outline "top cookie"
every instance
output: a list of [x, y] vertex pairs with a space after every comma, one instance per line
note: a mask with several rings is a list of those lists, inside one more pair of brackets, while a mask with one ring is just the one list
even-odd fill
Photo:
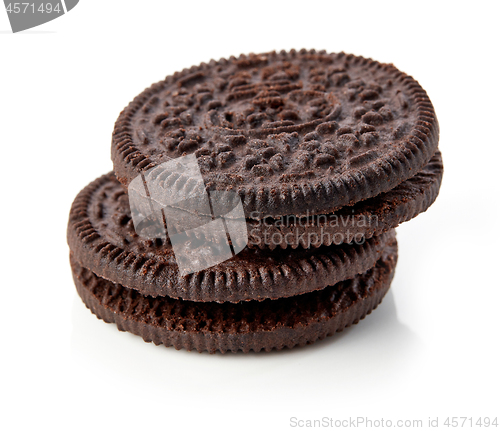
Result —
[[426, 93], [416, 81], [393, 66], [356, 56], [303, 50], [299, 51], [243, 55], [199, 65], [179, 72], [152, 86], [136, 97], [120, 115], [115, 125], [112, 144], [112, 157], [117, 178], [126, 186], [140, 174], [173, 158], [195, 153], [207, 190], [229, 190], [239, 192], [246, 217], [258, 219], [288, 215], [324, 214], [390, 190], [422, 169], [434, 154], [438, 143], [438, 124], [433, 107]]

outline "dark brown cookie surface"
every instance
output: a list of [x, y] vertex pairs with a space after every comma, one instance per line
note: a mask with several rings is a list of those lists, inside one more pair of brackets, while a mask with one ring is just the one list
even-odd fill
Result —
[[171, 245], [165, 241], [140, 238], [136, 233], [131, 218], [128, 197], [115, 176], [111, 173], [94, 181], [77, 196], [71, 209], [68, 227], [68, 243], [77, 260], [84, 266], [99, 276], [152, 296], [167, 296], [197, 301], [237, 302], [244, 300], [287, 297], [324, 288], [363, 272], [374, 265], [381, 255], [386, 244], [394, 238], [394, 230], [373, 238], [361, 244], [321, 247], [316, 249], [276, 250], [245, 249], [231, 259], [202, 271], [183, 276], [180, 275]]
[[443, 174], [443, 166], [441, 154], [438, 150], [429, 163], [419, 172], [390, 191], [364, 201], [359, 202], [351, 207], [344, 207], [332, 214], [311, 216], [307, 218], [298, 218], [291, 216], [286, 216], [279, 219], [247, 220], [247, 229], [249, 236], [248, 246], [253, 247], [274, 249], [278, 247], [284, 248], [289, 247], [293, 248], [302, 247], [307, 248], [355, 241], [360, 242], [363, 238], [367, 239], [397, 227], [401, 223], [408, 221], [429, 208], [438, 195]]
[[307, 51], [242, 56], [201, 65], [175, 74], [145, 90], [122, 112], [115, 125], [112, 147], [112, 156], [117, 178], [127, 186], [137, 175], [173, 158], [193, 153], [197, 155], [208, 190], [236, 190], [242, 199], [246, 217], [257, 219], [270, 215], [276, 217], [287, 215], [324, 214], [390, 190], [422, 169], [434, 154], [438, 141], [438, 124], [433, 107], [425, 92], [416, 81], [393, 66], [350, 55]]
[[215, 352], [272, 350], [309, 344], [340, 331], [362, 319], [378, 305], [389, 288], [393, 277], [397, 259], [397, 245], [394, 240], [386, 249], [374, 267], [356, 277], [318, 291], [284, 299], [244, 302], [236, 304], [202, 303], [162, 297], [155, 298], [144, 296], [136, 291], [108, 281], [81, 266], [72, 256], [71, 260], [73, 275], [78, 293], [89, 309], [98, 317], [109, 323], [116, 323], [119, 330], [130, 332], [143, 337], [145, 341], [192, 350]]

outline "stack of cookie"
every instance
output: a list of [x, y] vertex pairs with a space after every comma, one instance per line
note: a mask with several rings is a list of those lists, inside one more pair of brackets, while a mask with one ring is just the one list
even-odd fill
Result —
[[[340, 331], [362, 319], [378, 305], [390, 287], [398, 257], [394, 227], [426, 210], [437, 197], [444, 169], [438, 147], [438, 124], [431, 101], [416, 81], [393, 66], [353, 55], [293, 50], [289, 52], [244, 55], [183, 70], [148, 88], [131, 102], [116, 121], [112, 144], [114, 171], [94, 181], [78, 194], [71, 209], [68, 231], [71, 265], [77, 290], [85, 304], [98, 317], [157, 344], [201, 351], [259, 351], [306, 345]], [[168, 171], [154, 177], [155, 193], [148, 189], [150, 173], [182, 159], [194, 160], [203, 185], [203, 194], [211, 198], [209, 222], [221, 222], [227, 234], [214, 240], [197, 220], [188, 230], [188, 221], [207, 215], [177, 199], [172, 212], [158, 204], [158, 189], [168, 194], [188, 187], [185, 173]], [[243, 212], [244, 235], [235, 236], [229, 227], [236, 222], [215, 210], [217, 193], [232, 193]], [[143, 201], [151, 205], [151, 211], [132, 200], [138, 184]], [[200, 265], [200, 256], [218, 256], [212, 265]], [[182, 260], [174, 238], [184, 237]], [[221, 247], [232, 252], [222, 259]]]

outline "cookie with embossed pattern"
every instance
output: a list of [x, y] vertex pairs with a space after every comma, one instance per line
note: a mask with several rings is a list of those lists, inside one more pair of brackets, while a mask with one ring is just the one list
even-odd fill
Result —
[[71, 255], [71, 265], [77, 290], [84, 303], [99, 318], [109, 323], [115, 323], [119, 330], [133, 333], [142, 337], [145, 341], [181, 349], [214, 352], [241, 351], [245, 352], [289, 348], [306, 345], [334, 334], [353, 324], [357, 323], [379, 305], [389, 288], [394, 274], [397, 258], [397, 244], [395, 238], [386, 248], [374, 267], [364, 273], [321, 290], [283, 299], [241, 302], [236, 304], [207, 302], [202, 303], [162, 297], [152, 298], [100, 277], [84, 267]]
[[[159, 239], [145, 239], [137, 234], [132, 221], [128, 196], [113, 174], [109, 173], [94, 181], [79, 193], [72, 205], [68, 227], [68, 242], [75, 259], [84, 267], [101, 277], [151, 296], [166, 296], [195, 301], [236, 302], [250, 300], [272, 299], [292, 296], [324, 288], [368, 270], [380, 257], [385, 247], [396, 236], [393, 230], [358, 244], [346, 244], [307, 249], [265, 250], [246, 248], [230, 259], [204, 270], [185, 275], [179, 273], [177, 261], [170, 242]], [[213, 243], [214, 250], [219, 246]]]
[[150, 87], [134, 99], [116, 121], [112, 143], [112, 157], [117, 178], [126, 186], [137, 176], [171, 159], [190, 154], [196, 155], [208, 190], [227, 190], [239, 192], [247, 218], [260, 219], [266, 216], [279, 217], [287, 215], [326, 214], [389, 191], [424, 168], [436, 151], [438, 142], [438, 124], [433, 106], [426, 93], [416, 81], [393, 66], [357, 56], [303, 50], [288, 52], [242, 55], [237, 58], [224, 59], [183, 70]]

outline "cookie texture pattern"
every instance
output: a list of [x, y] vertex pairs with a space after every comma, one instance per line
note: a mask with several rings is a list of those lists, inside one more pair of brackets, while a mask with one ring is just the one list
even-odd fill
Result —
[[418, 82], [391, 65], [343, 53], [331, 54], [321, 51], [293, 51], [243, 55], [202, 64], [179, 72], [152, 86], [136, 97], [120, 115], [115, 125], [112, 144], [112, 157], [117, 178], [126, 186], [141, 173], [172, 159], [190, 154], [196, 154], [208, 190], [227, 190], [239, 193], [247, 217], [257, 219], [287, 215], [324, 214], [390, 190], [422, 169], [435, 153], [438, 142], [438, 124], [432, 103]]

